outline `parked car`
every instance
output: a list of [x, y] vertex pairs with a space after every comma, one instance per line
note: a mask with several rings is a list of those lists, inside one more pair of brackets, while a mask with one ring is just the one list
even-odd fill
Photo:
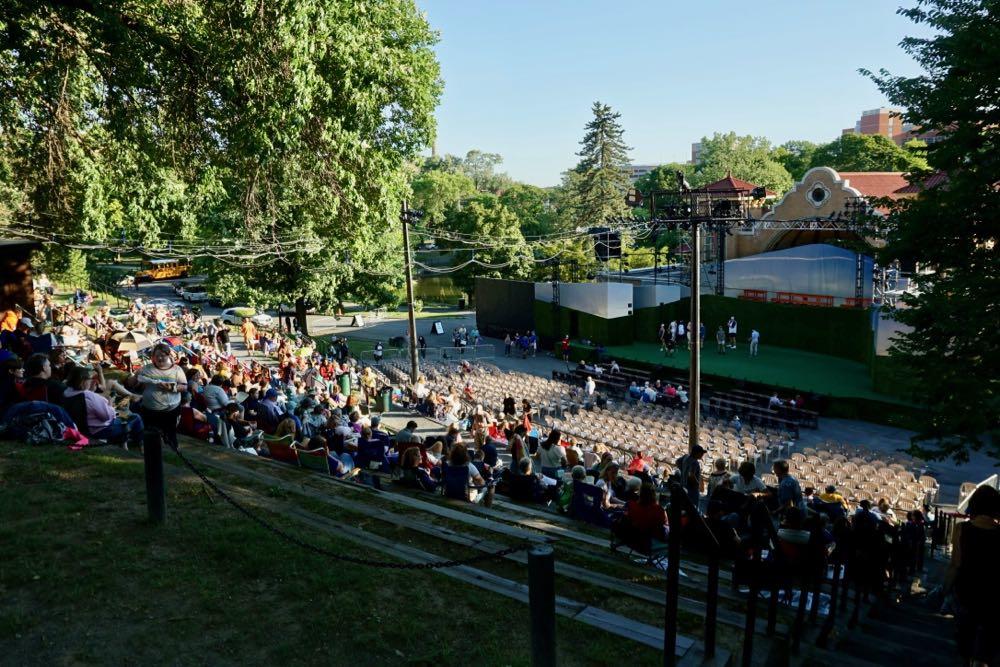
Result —
[[178, 281], [174, 283], [172, 288], [175, 294], [179, 296], [183, 294], [182, 293], [189, 285], [189, 283], [182, 281]]
[[181, 309], [186, 308], [186, 304], [177, 301], [164, 298], [153, 298], [145, 301], [146, 306], [157, 306], [172, 309]]
[[249, 318], [258, 328], [268, 328], [274, 325], [273, 317], [265, 313], [258, 313], [255, 308], [245, 307], [226, 308], [219, 316], [225, 324], [240, 325], [244, 320]]
[[209, 295], [205, 287], [201, 285], [196, 285], [185, 288], [182, 292], [181, 295], [185, 301], [194, 302], [203, 302], [208, 301]]

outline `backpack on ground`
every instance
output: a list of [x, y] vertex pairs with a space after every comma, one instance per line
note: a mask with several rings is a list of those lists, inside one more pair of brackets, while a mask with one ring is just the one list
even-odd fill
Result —
[[64, 440], [63, 436], [64, 426], [62, 422], [47, 411], [15, 417], [7, 427], [5, 434], [17, 439], [22, 440], [31, 445], [62, 444]]

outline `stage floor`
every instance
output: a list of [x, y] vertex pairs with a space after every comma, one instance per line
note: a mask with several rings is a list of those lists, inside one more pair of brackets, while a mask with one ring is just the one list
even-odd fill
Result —
[[[744, 343], [735, 349], [726, 348], [726, 354], [719, 354], [715, 343], [706, 343], [701, 353], [701, 368], [703, 375], [713, 375], [811, 392], [827, 396], [868, 398], [891, 403], [906, 404], [901, 399], [874, 392], [869, 370], [865, 364], [841, 358], [793, 349], [761, 345], [757, 357], [749, 357], [748, 345]], [[681, 369], [689, 368], [689, 351], [683, 347], [678, 348], [673, 356], [666, 355], [657, 344], [639, 342], [628, 346], [607, 347], [607, 355], [625, 365], [631, 360]]]

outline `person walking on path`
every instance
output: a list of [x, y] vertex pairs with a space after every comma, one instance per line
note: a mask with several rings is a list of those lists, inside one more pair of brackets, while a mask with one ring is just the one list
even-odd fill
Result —
[[756, 329], [752, 329], [750, 336], [750, 356], [758, 356], [759, 341], [760, 335]]

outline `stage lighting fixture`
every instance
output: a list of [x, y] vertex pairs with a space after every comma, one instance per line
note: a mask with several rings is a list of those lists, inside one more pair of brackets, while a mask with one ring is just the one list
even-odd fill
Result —
[[683, 172], [679, 170], [675, 170], [675, 176], [677, 180], [678, 187], [682, 192], [686, 193], [691, 191], [691, 187], [689, 183], [686, 179]]
[[644, 198], [641, 192], [637, 189], [633, 188], [628, 191], [626, 195], [626, 204], [633, 208], [642, 206], [644, 202]]

